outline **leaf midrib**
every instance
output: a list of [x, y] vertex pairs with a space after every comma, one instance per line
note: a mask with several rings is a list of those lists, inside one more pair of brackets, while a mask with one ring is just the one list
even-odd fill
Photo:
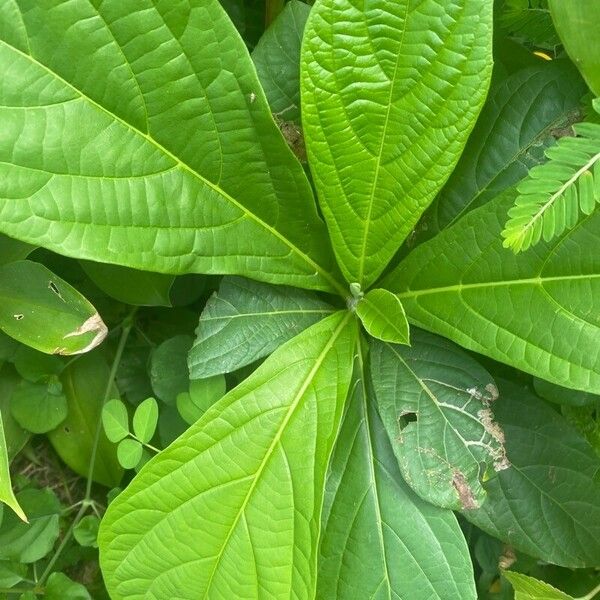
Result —
[[119, 116], [111, 112], [37, 59], [0, 38], [0, 43], [19, 55], [37, 65], [65, 85], [75, 93], [126, 128], [144, 139], [158, 150], [175, 162], [176, 166], [187, 172], [203, 184], [208, 186], [215, 192], [237, 208], [248, 218], [252, 220], [267, 231], [305, 261], [313, 269], [329, 284], [331, 288], [345, 297], [346, 290], [329, 272], [324, 269], [305, 253], [273, 227], [269, 225], [219, 187], [198, 173], [152, 137], [126, 121]]
[[352, 316], [352, 313], [348, 312], [334, 331], [316, 360], [314, 365], [308, 374], [300, 389], [296, 394], [272, 442], [266, 451], [263, 459], [258, 469], [254, 475], [253, 480], [239, 509], [229, 529], [227, 536], [223, 542], [208, 580], [206, 584], [205, 592], [202, 596], [203, 600], [210, 600], [209, 595], [211, 589], [211, 585], [223, 555], [240, 518], [245, 514], [245, 510], [266, 466], [269, 462], [274, 451], [278, 445], [287, 425], [294, 414], [298, 405], [332, 347]]
[[545, 283], [576, 281], [577, 280], [588, 281], [592, 279], [600, 279], [600, 273], [598, 274], [590, 274], [544, 277], [540, 276], [528, 278], [498, 281], [494, 281], [465, 284], [461, 283], [448, 286], [443, 286], [417, 290], [408, 290], [396, 293], [397, 297], [401, 299], [410, 299], [425, 295], [449, 293], [461, 293], [463, 290], [508, 287], [522, 285], [533, 285], [543, 287]]

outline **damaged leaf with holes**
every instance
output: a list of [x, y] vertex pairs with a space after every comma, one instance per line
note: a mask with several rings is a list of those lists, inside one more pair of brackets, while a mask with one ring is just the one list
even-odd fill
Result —
[[467, 510], [477, 508], [485, 501], [484, 481], [510, 466], [504, 447], [504, 432], [494, 418], [493, 406], [499, 395], [493, 378], [462, 350], [441, 338], [414, 328], [410, 347], [373, 341], [371, 348], [371, 370], [377, 405], [405, 480], [423, 499], [442, 507]]
[[87, 299], [64, 280], [55, 275], [42, 264], [27, 260], [13, 262], [0, 267], [0, 329], [15, 339], [40, 351], [50, 354], [72, 355], [88, 352], [101, 343], [107, 334], [107, 328], [99, 314]]

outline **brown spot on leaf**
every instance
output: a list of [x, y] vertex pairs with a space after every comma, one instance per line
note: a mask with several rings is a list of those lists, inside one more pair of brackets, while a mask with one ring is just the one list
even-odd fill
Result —
[[517, 558], [514, 549], [510, 545], [505, 545], [502, 554], [499, 558], [498, 565], [500, 569], [508, 569], [516, 562]]
[[458, 494], [461, 507], [465, 510], [471, 510], [479, 508], [479, 506], [467, 481], [462, 472], [455, 470], [453, 473], [452, 484]]
[[292, 150], [300, 162], [307, 163], [307, 157], [302, 128], [293, 122], [277, 119], [280, 130], [288, 145]]

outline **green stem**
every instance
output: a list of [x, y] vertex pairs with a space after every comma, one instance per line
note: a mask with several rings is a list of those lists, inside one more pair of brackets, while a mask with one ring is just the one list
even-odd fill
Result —
[[41, 593], [40, 588], [45, 582], [47, 578], [51, 573], [54, 566], [70, 539], [76, 526], [93, 503], [91, 496], [93, 480], [93, 476], [96, 460], [98, 446], [102, 429], [102, 409], [110, 397], [112, 388], [125, 346], [133, 325], [133, 318], [138, 308], [134, 308], [123, 322], [122, 329], [116, 352], [110, 370], [101, 405], [94, 438], [88, 471], [87, 478], [85, 495], [78, 512], [64, 536], [61, 542], [40, 578], [36, 586], [32, 591], [37, 594]]
[[577, 599], [575, 600], [592, 600], [600, 591], [600, 584], [598, 584], [594, 589], [584, 596]]

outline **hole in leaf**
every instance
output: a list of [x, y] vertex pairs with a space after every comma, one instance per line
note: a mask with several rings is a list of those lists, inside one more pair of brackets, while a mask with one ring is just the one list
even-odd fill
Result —
[[400, 414], [398, 418], [398, 423], [400, 431], [404, 430], [410, 423], [417, 421], [417, 414], [414, 412], [405, 412]]

